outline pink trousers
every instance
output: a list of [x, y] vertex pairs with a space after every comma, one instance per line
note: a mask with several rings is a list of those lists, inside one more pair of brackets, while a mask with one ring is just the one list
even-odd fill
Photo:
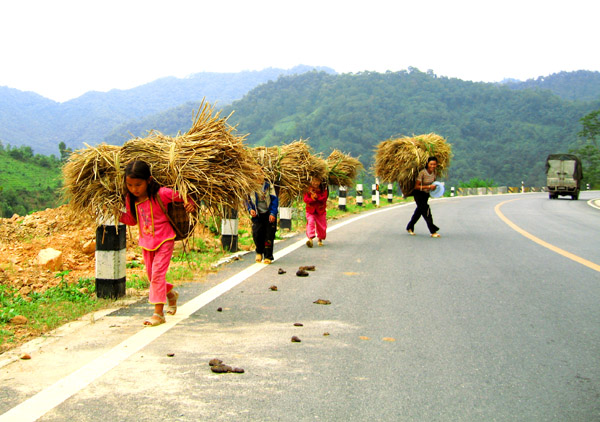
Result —
[[306, 228], [306, 234], [309, 239], [315, 238], [315, 230], [317, 238], [322, 240], [326, 239], [327, 222], [326, 217], [326, 212], [320, 213], [308, 213], [307, 211], [306, 216], [307, 221]]
[[174, 240], [164, 242], [156, 251], [151, 251], [143, 250], [143, 256], [148, 278], [150, 282], [149, 295], [149, 303], [154, 304], [165, 304], [167, 301], [167, 293], [171, 291], [174, 286], [166, 281], [166, 275], [174, 249]]

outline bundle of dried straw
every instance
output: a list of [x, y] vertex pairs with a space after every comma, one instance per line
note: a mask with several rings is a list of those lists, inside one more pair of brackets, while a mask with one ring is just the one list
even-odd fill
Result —
[[402, 192], [405, 197], [412, 193], [418, 173], [425, 168], [427, 160], [430, 156], [435, 156], [438, 161], [437, 174], [441, 177], [445, 176], [449, 167], [452, 155], [451, 146], [444, 138], [434, 133], [388, 140], [380, 143], [376, 148], [374, 167], [375, 175], [385, 182], [398, 182]]
[[289, 204], [301, 194], [309, 185], [312, 178], [316, 176], [324, 179], [327, 173], [326, 162], [320, 157], [313, 154], [311, 148], [305, 141], [301, 139], [286, 145], [270, 147], [257, 147], [251, 148], [252, 155], [258, 164], [263, 170], [266, 178], [270, 183], [276, 187], [279, 192], [279, 197], [280, 203], [285, 205]]
[[161, 185], [176, 190], [186, 200], [191, 199], [198, 204], [202, 203], [216, 214], [224, 207], [238, 208], [248, 194], [260, 188], [265, 175], [243, 143], [245, 136], [237, 136], [233, 133], [235, 129], [226, 123], [227, 118], [220, 118], [219, 113], [213, 114], [213, 108], [203, 102], [196, 116], [193, 126], [186, 134], [170, 137], [152, 130], [146, 138], [133, 138], [120, 147], [104, 145], [74, 152], [63, 169], [66, 196], [73, 211], [79, 214], [86, 213], [95, 218], [106, 219], [110, 217], [118, 218], [124, 206], [124, 166], [132, 160], [142, 160], [150, 165], [153, 178]]
[[342, 186], [351, 187], [354, 185], [354, 181], [359, 171], [365, 168], [363, 164], [357, 159], [336, 149], [334, 149], [331, 154], [327, 157], [326, 161], [328, 169], [328, 184], [334, 186]]

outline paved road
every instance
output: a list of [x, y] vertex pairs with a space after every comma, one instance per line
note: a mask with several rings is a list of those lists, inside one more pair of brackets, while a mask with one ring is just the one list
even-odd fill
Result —
[[[417, 237], [408, 236], [404, 229], [415, 205], [387, 208], [334, 223], [324, 247], [307, 249], [299, 236], [276, 245], [276, 260], [270, 267], [253, 264], [251, 255], [233, 263], [204, 282], [180, 287], [182, 307], [170, 323], [154, 328], [140, 328], [140, 322], [151, 308], [141, 302], [98, 319], [92, 324], [85, 320], [32, 347], [32, 360], [11, 362], [0, 369], [0, 420], [83, 421], [118, 420], [122, 421], [279, 420], [491, 421], [600, 421], [600, 212], [585, 201], [600, 194], [586, 191], [579, 201], [549, 200], [542, 194], [487, 196], [436, 200], [431, 205], [442, 239], [429, 238], [423, 221], [416, 226]], [[216, 357], [245, 370], [244, 374], [212, 374], [207, 361]], [[316, 265], [308, 277], [295, 277], [299, 265]], [[330, 305], [313, 304], [318, 298], [332, 301]], [[294, 334], [303, 341], [292, 344]]]

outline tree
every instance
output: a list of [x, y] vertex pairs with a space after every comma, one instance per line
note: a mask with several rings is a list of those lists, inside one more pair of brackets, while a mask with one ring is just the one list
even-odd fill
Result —
[[588, 183], [594, 188], [600, 186], [600, 148], [599, 144], [600, 132], [600, 109], [591, 112], [580, 119], [583, 128], [578, 134], [584, 141], [584, 143], [572, 151], [579, 156], [582, 161], [584, 177], [583, 182]]
[[60, 155], [60, 161], [65, 163], [72, 152], [72, 148], [67, 148], [65, 143], [61, 141], [58, 146]]
[[600, 109], [588, 114], [579, 120], [582, 122], [583, 128], [578, 134], [580, 137], [584, 138], [592, 143], [599, 149], [598, 140], [600, 136]]

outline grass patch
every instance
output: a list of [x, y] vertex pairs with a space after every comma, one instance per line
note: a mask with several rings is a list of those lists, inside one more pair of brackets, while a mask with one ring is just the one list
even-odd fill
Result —
[[[58, 285], [48, 289], [42, 293], [31, 293], [25, 297], [21, 296], [15, 288], [0, 285], [0, 350], [6, 349], [6, 345], [16, 344], [35, 336], [51, 330], [65, 323], [76, 319], [85, 314], [105, 307], [108, 301], [96, 299], [94, 294], [95, 290], [95, 280], [89, 278], [81, 279], [76, 283], [70, 284], [64, 281], [65, 272], [56, 274], [61, 280]], [[14, 317], [19, 315], [27, 318], [27, 323], [23, 325], [17, 325], [10, 322]]]

